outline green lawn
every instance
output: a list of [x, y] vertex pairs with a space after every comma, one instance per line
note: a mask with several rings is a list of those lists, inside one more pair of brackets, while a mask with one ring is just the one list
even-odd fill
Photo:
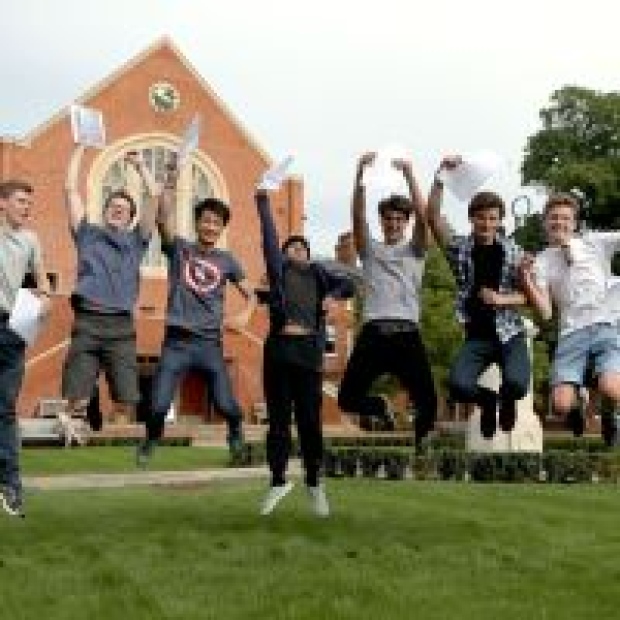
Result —
[[[105, 447], [63, 448], [26, 448], [21, 451], [21, 467], [24, 475], [45, 475], [87, 473], [114, 473], [136, 470], [134, 446], [103, 446]], [[155, 451], [149, 469], [154, 470], [192, 470], [227, 466], [230, 460], [228, 450], [224, 448], [211, 447], [207, 448], [172, 446], [162, 446]]]
[[309, 515], [302, 487], [295, 490], [272, 517], [260, 518], [256, 513], [263, 490], [261, 483], [221, 483], [199, 489], [154, 489], [30, 493], [27, 497], [28, 518], [23, 522], [0, 515], [0, 615], [1, 619], [92, 620], [118, 618], [125, 620], [286, 619], [498, 619], [502, 620], [620, 618], [620, 496], [616, 486], [488, 485], [357, 480], [327, 481], [334, 513], [331, 519], [320, 521]]

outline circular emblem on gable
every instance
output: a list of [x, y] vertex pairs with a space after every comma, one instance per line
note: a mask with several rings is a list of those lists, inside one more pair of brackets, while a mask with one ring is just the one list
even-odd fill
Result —
[[180, 105], [180, 95], [177, 89], [169, 82], [161, 81], [151, 85], [149, 89], [149, 101], [153, 108], [159, 112], [166, 112], [175, 110]]

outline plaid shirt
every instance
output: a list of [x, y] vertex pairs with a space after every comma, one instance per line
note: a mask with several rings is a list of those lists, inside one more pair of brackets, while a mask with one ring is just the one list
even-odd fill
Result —
[[[471, 296], [474, 283], [474, 266], [472, 256], [472, 250], [474, 246], [473, 236], [455, 236], [450, 240], [445, 249], [446, 258], [453, 273], [457, 284], [456, 307], [456, 315], [460, 323], [467, 323], [469, 319], [466, 310], [466, 300]], [[503, 248], [504, 258], [500, 277], [499, 292], [503, 294], [519, 291], [517, 269], [523, 254], [522, 249], [511, 239], [498, 235], [497, 240]], [[511, 307], [496, 308], [495, 317], [496, 332], [501, 342], [505, 343], [524, 330], [523, 320], [519, 313]]]

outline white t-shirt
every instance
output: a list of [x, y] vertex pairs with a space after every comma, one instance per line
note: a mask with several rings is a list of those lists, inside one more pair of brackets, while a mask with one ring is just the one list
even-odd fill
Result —
[[426, 251], [418, 248], [410, 241], [392, 245], [388, 245], [371, 238], [367, 230], [367, 244], [364, 252], [360, 255], [364, 276], [364, 305], [363, 318], [364, 322], [379, 319], [403, 319], [418, 323], [420, 316], [420, 293], [426, 255]]
[[608, 282], [606, 302], [612, 317], [615, 322], [620, 325], [620, 277], [615, 276], [611, 276]]
[[0, 310], [9, 314], [13, 307], [17, 293], [23, 282], [26, 273], [34, 273], [37, 266], [41, 260], [41, 251], [38, 238], [34, 231], [22, 229], [14, 230], [6, 226], [0, 226]]
[[620, 249], [620, 232], [592, 232], [571, 239], [568, 250], [558, 247], [548, 247], [537, 256], [535, 267], [536, 282], [540, 288], [546, 289], [560, 313], [560, 334], [564, 335], [578, 329], [597, 323], [615, 323], [615, 316], [606, 300], [611, 276], [610, 264], [614, 253]]

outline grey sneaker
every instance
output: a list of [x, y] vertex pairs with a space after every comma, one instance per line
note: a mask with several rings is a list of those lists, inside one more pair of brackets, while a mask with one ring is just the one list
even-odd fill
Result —
[[289, 481], [282, 485], [271, 486], [261, 505], [260, 515], [265, 516], [270, 515], [280, 502], [294, 487], [294, 482]]
[[136, 464], [138, 468], [143, 469], [147, 468], [150, 462], [154, 449], [156, 445], [156, 441], [151, 439], [145, 439], [140, 442], [137, 447], [136, 452]]
[[312, 511], [318, 516], [324, 518], [330, 516], [330, 510], [323, 484], [320, 484], [316, 486], [307, 486], [307, 491], [310, 499]]
[[11, 487], [5, 485], [0, 492], [0, 496], [2, 507], [7, 514], [14, 517], [24, 518], [25, 516], [21, 494]]

